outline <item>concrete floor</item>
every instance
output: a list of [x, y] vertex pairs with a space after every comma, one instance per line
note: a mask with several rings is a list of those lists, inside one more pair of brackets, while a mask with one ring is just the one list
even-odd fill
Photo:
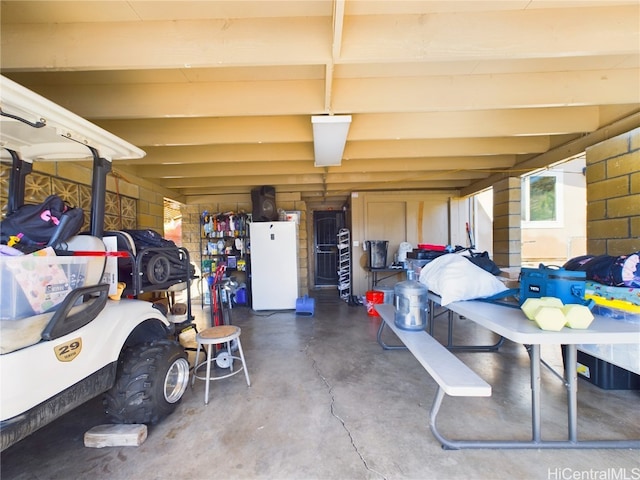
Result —
[[[316, 297], [315, 316], [296, 316], [294, 312], [253, 312], [247, 308], [233, 309], [233, 323], [242, 327], [242, 341], [253, 385], [248, 388], [242, 375], [213, 383], [210, 404], [204, 405], [204, 384], [198, 381], [186, 394], [175, 413], [160, 424], [149, 428], [148, 440], [138, 447], [85, 448], [82, 437], [89, 428], [104, 423], [99, 399], [86, 404], [1, 453], [1, 479], [289, 479], [585, 479], [640, 479], [640, 451], [627, 450], [482, 450], [444, 451], [428, 429], [428, 412], [437, 386], [408, 351], [383, 351], [375, 340], [380, 319], [368, 316], [364, 307], [352, 307], [338, 299], [335, 289], [311, 293]], [[445, 398], [439, 418], [441, 431], [453, 438], [530, 438], [530, 396], [527, 353], [522, 346], [506, 342], [499, 353], [466, 353], [458, 355], [494, 387], [491, 398]], [[606, 391], [579, 379], [579, 438], [640, 438], [640, 391]], [[561, 439], [566, 433], [565, 393], [561, 382], [547, 370], [542, 371], [543, 404], [542, 434], [545, 439]], [[493, 340], [490, 334], [464, 319], [457, 321], [456, 335], [477, 342]], [[543, 358], [560, 369], [562, 365], [559, 349], [543, 349]], [[208, 321], [209, 310], [193, 304], [199, 324]], [[193, 340], [188, 332], [183, 341]]]

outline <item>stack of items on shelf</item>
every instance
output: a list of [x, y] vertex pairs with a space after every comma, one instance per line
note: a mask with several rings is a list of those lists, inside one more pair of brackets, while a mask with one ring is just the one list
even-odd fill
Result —
[[210, 238], [239, 237], [244, 237], [248, 235], [248, 225], [250, 221], [250, 216], [245, 213], [238, 213], [230, 212], [214, 214], [209, 214], [206, 210], [202, 215], [202, 219], [204, 236]]
[[246, 240], [248, 236], [250, 218], [249, 214], [229, 212], [216, 214], [209, 214], [206, 210], [202, 215], [202, 227], [201, 242], [203, 259], [202, 264], [203, 274], [211, 274], [219, 264], [223, 264], [230, 270], [244, 271], [246, 267], [246, 261], [245, 256], [247, 252]]

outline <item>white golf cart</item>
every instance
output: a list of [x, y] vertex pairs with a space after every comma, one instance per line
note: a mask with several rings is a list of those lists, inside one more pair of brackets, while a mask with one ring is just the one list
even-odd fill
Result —
[[[34, 161], [64, 161], [93, 160], [93, 168], [90, 231], [70, 238], [45, 250], [49, 255], [0, 256], [0, 419], [1, 451], [7, 448], [43, 426], [92, 398], [103, 394], [107, 420], [113, 423], [156, 423], [175, 410], [187, 387], [190, 368], [185, 350], [177, 340], [175, 326], [156, 305], [136, 298], [144, 288], [162, 291], [178, 284], [186, 284], [188, 297], [192, 272], [187, 251], [180, 248], [151, 248], [136, 252], [131, 244], [125, 258], [117, 258], [121, 266], [128, 264], [130, 278], [120, 278], [127, 286], [130, 298], [111, 299], [102, 273], [110, 254], [102, 240], [118, 233], [104, 231], [106, 179], [113, 159], [143, 157], [145, 152], [8, 79], [0, 75], [0, 161], [11, 164], [6, 212], [10, 214], [23, 206], [26, 180]], [[39, 275], [60, 276], [67, 289], [54, 306], [38, 300], [49, 294], [47, 282]], [[171, 275], [166, 270], [172, 266], [167, 258], [178, 259], [180, 275]], [[79, 268], [83, 282], [71, 282], [71, 271], [76, 279]], [[186, 321], [192, 320], [190, 307]]]

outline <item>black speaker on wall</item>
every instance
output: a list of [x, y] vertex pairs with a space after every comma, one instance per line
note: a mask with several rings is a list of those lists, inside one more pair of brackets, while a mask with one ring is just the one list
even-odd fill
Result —
[[275, 188], [271, 186], [263, 186], [252, 189], [251, 193], [252, 197], [252, 218], [254, 222], [271, 221], [277, 220], [279, 216], [276, 208], [275, 197], [276, 195]]

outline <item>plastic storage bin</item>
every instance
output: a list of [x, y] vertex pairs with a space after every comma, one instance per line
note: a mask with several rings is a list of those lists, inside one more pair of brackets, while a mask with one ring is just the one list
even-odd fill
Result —
[[52, 250], [39, 255], [28, 255], [13, 257], [0, 257], [0, 287], [2, 291], [2, 296], [0, 300], [0, 320], [16, 320], [54, 310], [74, 288], [99, 284], [102, 277], [105, 261], [105, 257], [59, 256], [52, 255]]
[[[630, 344], [578, 344], [578, 350], [622, 368], [636, 374], [640, 375], [640, 345], [636, 343]], [[615, 319], [622, 322], [635, 324], [640, 330], [640, 314], [612, 308], [595, 305], [593, 309], [593, 313]]]
[[[636, 390], [640, 389], [640, 376], [623, 368], [578, 350], [577, 353], [577, 362], [576, 369], [579, 377], [603, 389], [610, 390]], [[566, 365], [565, 352], [564, 345], [562, 349], [563, 361]]]

